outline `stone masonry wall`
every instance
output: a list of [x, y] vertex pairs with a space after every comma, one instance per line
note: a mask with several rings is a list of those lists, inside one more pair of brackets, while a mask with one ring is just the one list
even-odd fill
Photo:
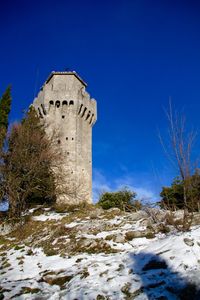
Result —
[[60, 167], [56, 172], [60, 172], [59, 176], [60, 180], [59, 184], [63, 191], [58, 193], [57, 201], [72, 204], [76, 204], [82, 201], [86, 201], [90, 203], [92, 200], [92, 128], [97, 118], [96, 105], [96, 101], [90, 98], [90, 95], [85, 91], [86, 85], [75, 72], [53, 72], [46, 81], [38, 95], [34, 100], [33, 105], [40, 116], [46, 125], [47, 134], [54, 137], [56, 146], [62, 157], [62, 163]]

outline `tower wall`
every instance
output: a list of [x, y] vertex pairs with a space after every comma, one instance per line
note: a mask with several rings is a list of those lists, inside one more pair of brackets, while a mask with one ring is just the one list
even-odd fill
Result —
[[47, 135], [54, 136], [56, 148], [61, 152], [62, 160], [61, 167], [55, 172], [59, 172], [59, 183], [61, 192], [58, 193], [58, 201], [74, 204], [83, 201], [92, 202], [92, 127], [97, 119], [96, 105], [96, 101], [90, 98], [90, 95], [85, 91], [86, 85], [75, 72], [53, 72], [46, 81], [38, 95], [34, 100], [33, 105], [40, 116], [46, 125]]

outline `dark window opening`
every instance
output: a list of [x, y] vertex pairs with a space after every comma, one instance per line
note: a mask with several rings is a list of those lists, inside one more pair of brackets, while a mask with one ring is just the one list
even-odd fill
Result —
[[66, 105], [67, 107], [68, 103], [65, 99], [62, 103], [63, 107], [64, 106]]
[[44, 115], [46, 115], [46, 110], [44, 105], [42, 104], [41, 103], [41, 107]]
[[68, 137], [66, 137], [66, 140], [68, 140]]
[[84, 116], [87, 109], [86, 107], [85, 107], [81, 117], [83, 117]]
[[60, 101], [57, 100], [55, 104], [55, 105], [58, 109], [60, 106]]
[[89, 124], [93, 124], [92, 123], [94, 117], [94, 114], [92, 114], [92, 116], [90, 120]]
[[60, 142], [62, 141], [58, 140], [58, 144], [62, 143]]
[[54, 105], [54, 101], [52, 100], [50, 100], [49, 103], [50, 105]]
[[88, 120], [91, 114], [90, 110], [87, 115], [86, 120]]
[[66, 118], [64, 117], [66, 116], [62, 115], [62, 119]]
[[74, 101], [72, 100], [70, 100], [69, 105], [74, 105]]
[[83, 106], [83, 104], [81, 104], [78, 114], [80, 114]]
[[69, 155], [69, 152], [67, 152], [67, 155]]
[[40, 108], [38, 108], [39, 115], [42, 119], [43, 117], [43, 116], [41, 112]]

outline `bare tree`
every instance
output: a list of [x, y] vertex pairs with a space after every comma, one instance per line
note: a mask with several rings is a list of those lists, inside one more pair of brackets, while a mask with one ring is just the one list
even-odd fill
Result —
[[170, 99], [169, 103], [169, 107], [166, 112], [166, 116], [168, 121], [168, 134], [169, 132], [168, 141], [168, 146], [163, 140], [160, 134], [159, 135], [161, 143], [163, 147], [165, 153], [172, 165], [178, 170], [179, 176], [183, 183], [184, 211], [187, 212], [189, 207], [189, 201], [188, 197], [191, 184], [191, 177], [194, 173], [195, 168], [197, 163], [192, 159], [192, 152], [194, 144], [197, 134], [195, 131], [186, 131], [186, 119], [184, 115], [180, 113], [174, 112], [171, 101]]

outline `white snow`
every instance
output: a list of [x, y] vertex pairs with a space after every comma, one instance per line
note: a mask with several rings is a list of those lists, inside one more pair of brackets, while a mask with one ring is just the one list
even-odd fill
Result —
[[74, 222], [72, 222], [68, 224], [64, 227], [68, 228], [72, 228], [80, 224], [81, 223]]
[[[181, 233], [157, 234], [154, 239], [140, 238], [136, 238], [131, 241], [122, 243], [116, 243], [112, 241], [105, 241], [120, 252], [108, 254], [103, 253], [95, 254], [88, 254], [84, 253], [68, 257], [66, 252], [66, 259], [58, 255], [50, 256], [46, 256], [41, 248], [37, 248], [33, 249], [34, 255], [26, 255], [29, 247], [25, 247], [23, 250], [10, 250], [6, 253], [8, 261], [11, 266], [4, 269], [0, 276], [0, 286], [9, 291], [4, 292], [5, 300], [9, 299], [19, 293], [22, 287], [38, 288], [42, 291], [37, 294], [24, 294], [17, 299], [64, 299], [94, 300], [99, 295], [115, 300], [126, 299], [126, 289], [133, 295], [131, 299], [141, 300], [156, 299], [161, 296], [165, 296], [167, 300], [178, 299], [175, 293], [173, 293], [166, 289], [166, 286], [170, 286], [174, 291], [178, 287], [183, 285], [186, 279], [200, 287], [200, 227], [195, 226], [190, 232]], [[114, 234], [124, 233], [128, 230], [142, 230], [144, 226], [140, 226], [140, 222], [131, 223], [127, 222], [127, 224], [122, 224], [121, 230], [103, 231], [96, 234], [82, 233], [79, 232], [78, 237], [84, 237], [90, 239], [105, 239], [107, 235]], [[56, 272], [52, 276], [72, 276], [72, 279], [64, 285], [62, 289], [57, 285], [51, 285], [41, 279], [47, 271]], [[64, 216], [56, 213], [45, 212], [44, 215], [32, 217], [34, 221], [60, 220]], [[165, 263], [166, 267], [146, 270], [142, 269], [151, 261], [160, 261]], [[65, 225], [68, 228], [74, 228], [81, 225], [81, 220], [79, 223], [75, 221]], [[118, 217], [106, 223], [113, 224], [120, 224], [124, 219]], [[20, 258], [24, 264], [19, 264]], [[71, 241], [66, 237], [66, 242]]]
[[50, 220], [60, 220], [64, 217], [68, 215], [68, 213], [60, 214], [56, 213], [52, 213], [53, 212], [49, 213], [43, 214], [37, 216], [33, 216], [32, 219], [35, 221], [42, 221], [42, 222]]

